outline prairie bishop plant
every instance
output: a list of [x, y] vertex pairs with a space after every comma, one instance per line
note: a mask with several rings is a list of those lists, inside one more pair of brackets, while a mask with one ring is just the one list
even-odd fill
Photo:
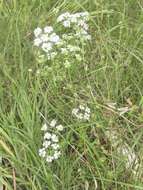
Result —
[[89, 120], [91, 115], [91, 111], [89, 107], [85, 105], [79, 105], [78, 107], [73, 109], [72, 111], [72, 115], [76, 118], [80, 120], [87, 121]]
[[34, 34], [35, 38], [34, 37], [35, 55], [38, 63], [40, 63], [38, 67], [38, 74], [42, 74], [47, 72], [50, 70], [51, 73], [51, 68], [54, 70], [61, 70], [59, 69], [64, 68], [66, 69], [71, 67], [76, 64], [83, 63], [83, 58], [85, 53], [86, 53], [83, 49], [89, 42], [91, 38], [91, 37], [88, 31], [89, 27], [87, 22], [89, 21], [89, 13], [87, 12], [81, 12], [73, 14], [72, 15], [68, 12], [61, 14], [56, 20], [56, 28], [57, 30], [62, 27], [64, 27], [64, 33], [57, 34], [56, 30], [51, 26], [46, 26], [43, 28], [38, 27], [34, 30]]
[[87, 23], [89, 20], [89, 13], [87, 12], [81, 12], [73, 14], [71, 14], [68, 12], [62, 14], [57, 18], [57, 22], [62, 24], [65, 28], [72, 29], [70, 32], [71, 32], [69, 36], [67, 37], [72, 38], [76, 38], [79, 40], [79, 38], [84, 41], [85, 40], [90, 40], [91, 38], [90, 34], [88, 32], [89, 27]]
[[34, 32], [35, 37], [34, 42], [34, 46], [38, 47], [39, 60], [41, 60], [41, 61], [45, 59], [49, 60], [54, 58], [57, 54], [56, 49], [57, 46], [60, 41], [60, 37], [55, 33], [52, 26], [46, 26], [44, 29], [38, 28], [35, 29]]
[[53, 161], [58, 159], [61, 155], [60, 143], [60, 139], [59, 134], [63, 131], [64, 127], [60, 124], [58, 124], [56, 119], [53, 119], [49, 124], [46, 123], [42, 126], [41, 130], [42, 130], [44, 134], [43, 137], [43, 141], [42, 146], [39, 150], [39, 156], [45, 159], [48, 163], [53, 162]]

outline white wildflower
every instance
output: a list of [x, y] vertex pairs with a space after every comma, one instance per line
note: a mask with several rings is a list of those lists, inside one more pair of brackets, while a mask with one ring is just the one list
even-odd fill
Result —
[[63, 26], [67, 28], [70, 27], [70, 21], [67, 20], [63, 22]]
[[84, 117], [82, 113], [78, 113], [76, 116], [77, 118], [81, 120], [85, 118]]
[[[36, 46], [43, 50], [43, 54], [45, 58], [45, 60], [51, 60], [55, 58], [57, 54], [57, 52], [55, 52], [55, 47], [59, 45], [60, 41], [61, 43], [62, 41], [59, 36], [55, 33], [52, 26], [46, 26], [43, 30], [43, 32], [41, 28], [41, 30], [36, 29], [36, 35], [34, 41], [34, 46]], [[43, 61], [39, 61], [40, 63], [45, 62]], [[39, 60], [38, 58], [37, 60]]]
[[86, 23], [89, 19], [89, 13], [87, 12], [82, 12], [80, 13], [71, 14], [69, 13], [65, 13], [59, 16], [57, 20], [57, 22], [61, 22], [62, 23], [64, 27], [68, 28], [72, 26], [72, 27], [76, 32], [77, 34], [77, 31], [81, 30], [81, 31], [78, 36], [76, 33], [77, 37], [79, 36], [79, 37], [84, 39], [85, 40], [89, 40], [90, 38], [89, 34], [87, 32], [88, 28], [88, 24]]
[[59, 144], [55, 144], [57, 143], [51, 145], [51, 147], [55, 150], [59, 149], [60, 148]]
[[77, 115], [79, 111], [79, 109], [78, 108], [74, 108], [72, 111], [72, 113], [73, 115]]
[[53, 32], [53, 27], [51, 26], [46, 26], [44, 29], [45, 34], [46, 33], [49, 33]]
[[91, 111], [89, 107], [86, 107], [85, 110], [85, 112], [90, 114]]
[[79, 20], [78, 22], [78, 26], [84, 27], [82, 26], [86, 24], [84, 20]]
[[60, 151], [55, 151], [54, 156], [53, 154], [54, 159], [58, 159], [60, 157], [61, 153]]
[[44, 138], [43, 142], [42, 147], [43, 148], [39, 149], [39, 156], [42, 157], [49, 163], [59, 158], [61, 154], [60, 149], [60, 144], [59, 135], [58, 137], [59, 133], [59, 132], [63, 131], [63, 126], [60, 124], [57, 125], [57, 120], [55, 119], [53, 119], [49, 125], [53, 127], [48, 127], [47, 124], [44, 124], [41, 129], [43, 132], [44, 130]]
[[57, 125], [56, 128], [58, 131], [63, 131], [64, 127], [61, 125]]
[[[79, 105], [79, 109], [81, 110], [85, 110], [85, 107], [83, 105]], [[86, 107], [86, 109], [87, 109], [87, 108]]]
[[77, 12], [77, 13], [74, 14], [76, 18], [80, 18], [81, 16], [81, 14]]
[[57, 22], [59, 22], [63, 21], [65, 16], [63, 14], [61, 15], [57, 18]]
[[48, 42], [49, 43], [43, 43], [42, 47], [43, 51], [47, 52], [51, 50], [52, 48], [52, 44]]
[[70, 13], [68, 12], [66, 12], [62, 14], [57, 18], [57, 22], [60, 22], [64, 20], [70, 16]]
[[48, 148], [51, 144], [51, 141], [47, 140], [43, 142], [43, 146], [44, 148]]
[[89, 120], [90, 118], [90, 114], [86, 113], [85, 113], [83, 117], [84, 120]]
[[74, 108], [72, 111], [72, 115], [81, 120], [84, 120], [85, 121], [90, 119], [90, 113], [91, 115], [90, 111], [91, 112], [89, 107], [87, 106], [81, 105], [80, 104], [78, 108]]
[[60, 37], [54, 33], [50, 35], [49, 40], [54, 43], [56, 44], [57, 43], [60, 41]]
[[41, 130], [43, 131], [46, 131], [48, 128], [47, 124], [46, 123], [42, 126]]
[[54, 118], [50, 123], [51, 128], [52, 127], [55, 127], [57, 122], [56, 118], [55, 120]]
[[87, 11], [85, 12], [81, 12], [80, 15], [84, 17], [89, 17], [89, 13]]
[[54, 142], [58, 142], [59, 140], [57, 135], [56, 134], [52, 134], [51, 136], [51, 140]]
[[54, 159], [53, 156], [49, 156], [49, 154], [46, 159], [47, 162], [51, 163], [53, 160]]
[[35, 40], [34, 38], [34, 46], [40, 47], [39, 46], [41, 45], [42, 41], [40, 38], [36, 38]]
[[42, 29], [38, 27], [38, 28], [35, 29], [34, 32], [35, 37], [37, 37], [42, 33]]
[[40, 38], [42, 42], [48, 42], [49, 40], [49, 39], [48, 35], [44, 34], [42, 34]]
[[45, 157], [46, 155], [46, 153], [45, 148], [41, 148], [40, 150], [39, 148], [39, 156], [41, 157]]
[[46, 132], [44, 136], [44, 139], [48, 139], [48, 140], [52, 138], [52, 137], [51, 133], [47, 132]]
[[[70, 28], [66, 31], [67, 33], [61, 35], [61, 37], [57, 35], [52, 26], [46, 26], [42, 29], [37, 27], [34, 31], [35, 38], [34, 41], [34, 46], [36, 46], [43, 51], [39, 51], [42, 56], [43, 53], [44, 58], [42, 59], [37, 59], [38, 62], [43, 64], [48, 60], [56, 60], [59, 56], [61, 52], [61, 59], [64, 59], [63, 64], [65, 68], [69, 68], [73, 63], [80, 62], [82, 61], [81, 45], [80, 40], [81, 38], [84, 42], [92, 38], [91, 37], [88, 32], [88, 28], [89, 28], [87, 23], [89, 15], [88, 12], [81, 12], [73, 14], [68, 13], [70, 12], [66, 12], [62, 14], [57, 18], [57, 22], [59, 22], [66, 28]], [[42, 68], [41, 72], [45, 71], [43, 67]], [[74, 60], [70, 61], [69, 62], [69, 58]], [[39, 56], [38, 53], [37, 56]], [[75, 42], [73, 43], [70, 42]]]

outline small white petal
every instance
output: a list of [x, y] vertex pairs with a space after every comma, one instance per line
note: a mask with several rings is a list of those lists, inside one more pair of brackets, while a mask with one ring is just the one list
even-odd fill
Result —
[[79, 109], [78, 108], [75, 108], [72, 110], [72, 114], [75, 115], [79, 112]]
[[84, 116], [82, 115], [84, 114], [80, 113], [76, 116], [77, 118], [82, 120]]
[[42, 126], [41, 130], [43, 131], [46, 131], [48, 128], [47, 124], [46, 123]]
[[68, 28], [69, 26], [70, 28], [70, 21], [67, 21], [67, 20], [63, 22], [64, 27]]
[[47, 140], [51, 139], [51, 135], [52, 137], [51, 133], [47, 132], [46, 132], [44, 136], [44, 139], [49, 139]]
[[41, 157], [45, 157], [46, 156], [46, 152], [44, 148], [40, 149], [39, 150], [39, 156]]
[[68, 12], [66, 12], [62, 14], [57, 18], [57, 22], [60, 22], [68, 18], [69, 16], [70, 18], [70, 13]]
[[38, 28], [35, 29], [34, 32], [35, 37], [37, 37], [42, 33], [42, 29], [38, 27]]
[[46, 148], [47, 148], [51, 145], [51, 141], [48, 140], [47, 142], [47, 140], [43, 142], [43, 146]]
[[89, 120], [90, 119], [90, 115], [86, 113], [85, 112], [84, 118], [85, 120]]
[[85, 112], [90, 113], [90, 108], [86, 107]]
[[53, 161], [53, 157], [51, 156], [47, 156], [46, 161], [50, 163]]
[[50, 41], [56, 44], [57, 43], [60, 41], [60, 37], [58, 35], [54, 34], [52, 34], [49, 38]]
[[57, 18], [57, 22], [60, 22], [64, 20], [64, 17], [65, 16], [61, 15]]
[[34, 41], [34, 46], [40, 47], [39, 46], [41, 45], [42, 41], [40, 38], [36, 38]]
[[46, 42], [50, 39], [49, 38], [46, 34], [42, 34], [40, 38], [42, 42]]
[[52, 49], [52, 44], [50, 43], [43, 43], [42, 47], [43, 51], [48, 52]]
[[55, 150], [59, 149], [60, 148], [59, 144], [52, 144], [51, 147]]
[[58, 159], [60, 157], [61, 153], [60, 151], [55, 151], [54, 156], [53, 154], [54, 159]]
[[58, 125], [57, 127], [56, 125], [56, 129], [59, 131], [63, 131], [64, 127], [62, 125]]
[[44, 29], [45, 34], [46, 33], [49, 33], [53, 32], [53, 27], [51, 26], [46, 26]]
[[58, 142], [59, 140], [57, 135], [53, 134], [52, 133], [51, 140], [54, 142]]
[[53, 119], [50, 124], [51, 127], [55, 127], [57, 122], [57, 120], [55, 119]]
[[79, 106], [80, 110], [85, 110], [85, 107], [82, 105]]

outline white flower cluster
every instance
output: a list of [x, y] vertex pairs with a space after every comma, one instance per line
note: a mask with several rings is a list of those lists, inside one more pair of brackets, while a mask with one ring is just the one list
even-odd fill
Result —
[[47, 26], [43, 29], [39, 28], [39, 27], [34, 30], [35, 39], [34, 40], [34, 46], [40, 47], [39, 48], [43, 51], [44, 51], [47, 57], [47, 59], [51, 59], [55, 57], [57, 54], [56, 50], [55, 52], [55, 48], [60, 42], [60, 38], [54, 31], [52, 26]]
[[76, 117], [78, 119], [86, 121], [90, 119], [91, 112], [89, 107], [84, 105], [79, 105], [79, 107], [78, 108], [74, 108], [72, 111], [72, 115]]
[[53, 119], [48, 126], [46, 123], [42, 126], [41, 130], [44, 131], [44, 137], [43, 144], [42, 148], [39, 149], [39, 156], [45, 158], [47, 162], [51, 162], [58, 159], [60, 157], [61, 153], [60, 149], [59, 140], [58, 132], [64, 131], [62, 130], [64, 129], [62, 125], [57, 125], [57, 120], [55, 119]]
[[[41, 63], [46, 61], [47, 60], [51, 60], [60, 57], [60, 60], [62, 60], [61, 64], [65, 66], [67, 68], [69, 67], [76, 62], [80, 62], [82, 61], [81, 46], [81, 41], [84, 41], [84, 44], [86, 44], [85, 41], [91, 39], [91, 37], [88, 33], [88, 26], [87, 22], [89, 19], [89, 13], [87, 12], [83, 12], [72, 14], [71, 14], [67, 12], [65, 13], [60, 15], [57, 19], [57, 23], [61, 23], [64, 27], [69, 28], [71, 29], [67, 31], [59, 37], [54, 30], [52, 26], [46, 26], [46, 27], [42, 29], [38, 27], [34, 31], [34, 35], [35, 37], [34, 42], [34, 46], [38, 47], [36, 54], [37, 60]], [[59, 59], [57, 59], [57, 63], [59, 64], [60, 63]]]
[[91, 37], [88, 33], [88, 29], [89, 27], [87, 23], [87, 22], [89, 19], [89, 13], [87, 12], [81, 12], [73, 14], [71, 14], [68, 12], [62, 14], [57, 18], [57, 22], [58, 22], [62, 23], [65, 28], [73, 28], [75, 32], [75, 36], [76, 36], [85, 40], [90, 40], [91, 38]]

